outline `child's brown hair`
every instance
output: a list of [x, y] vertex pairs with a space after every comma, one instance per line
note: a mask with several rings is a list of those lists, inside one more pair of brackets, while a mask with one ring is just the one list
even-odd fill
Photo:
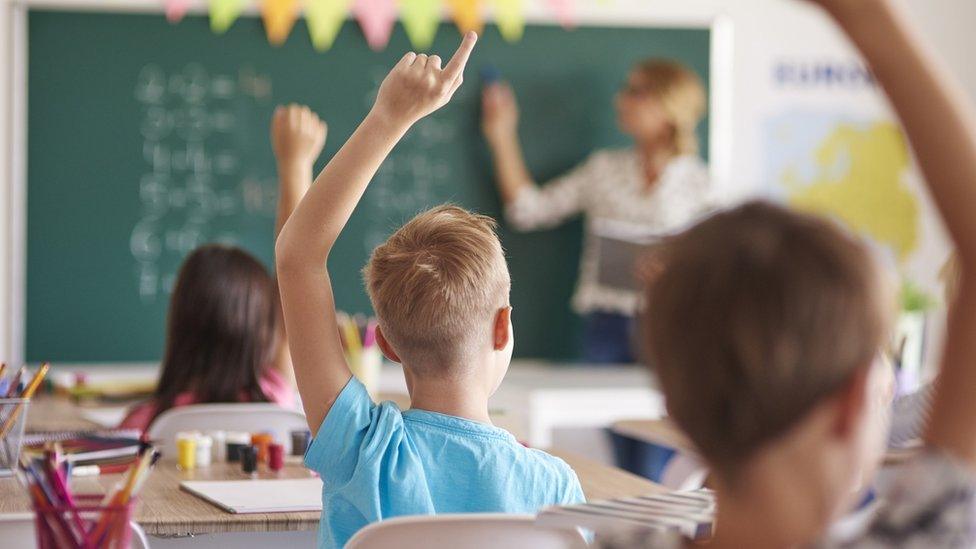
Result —
[[857, 370], [870, 365], [879, 350], [887, 330], [887, 304], [878, 271], [866, 247], [831, 222], [763, 202], [753, 202], [717, 214], [671, 240], [662, 250], [662, 270], [649, 285], [644, 331], [649, 361], [658, 373], [672, 418], [684, 430], [717, 473], [734, 483], [736, 469], [761, 446], [786, 432], [820, 401], [840, 388]]

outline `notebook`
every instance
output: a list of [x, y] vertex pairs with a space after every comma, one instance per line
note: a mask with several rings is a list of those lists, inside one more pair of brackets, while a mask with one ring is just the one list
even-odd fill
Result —
[[237, 514], [316, 511], [322, 511], [321, 495], [323, 484], [319, 478], [304, 478], [302, 479], [262, 479], [223, 481], [183, 481], [180, 485], [182, 489], [228, 512]]
[[715, 510], [714, 496], [711, 490], [703, 490], [589, 502], [584, 504], [546, 508], [537, 516], [537, 522], [542, 525], [560, 527], [579, 527], [596, 532], [634, 528], [676, 530], [689, 538], [698, 540], [710, 537]]

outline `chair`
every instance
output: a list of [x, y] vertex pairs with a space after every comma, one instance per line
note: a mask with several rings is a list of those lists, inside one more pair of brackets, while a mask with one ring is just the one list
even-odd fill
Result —
[[175, 436], [178, 432], [219, 430], [253, 432], [269, 432], [273, 434], [277, 442], [284, 445], [286, 453], [290, 453], [291, 440], [290, 431], [306, 431], [308, 427], [304, 414], [269, 403], [224, 403], [188, 405], [169, 409], [158, 416], [147, 431], [148, 438], [156, 443], [165, 456], [176, 456]]
[[386, 549], [393, 547], [400, 549], [495, 549], [502, 547], [513, 549], [585, 549], [587, 545], [582, 535], [576, 530], [541, 527], [535, 524], [535, 516], [529, 515], [490, 514], [454, 514], [450, 515], [418, 516], [394, 518], [369, 525], [355, 534], [345, 547], [349, 549]]
[[626, 445], [619, 445], [618, 460], [624, 468], [655, 481], [674, 491], [687, 491], [702, 488], [710, 471], [698, 455], [692, 443], [670, 419], [663, 418], [656, 420], [638, 420], [620, 421], [613, 425], [610, 432], [630, 443]]
[[[3, 547], [30, 549], [37, 547], [34, 515], [30, 513], [18, 513], [12, 514], [0, 515], [0, 540]], [[130, 549], [149, 549], [149, 543], [146, 535], [140, 526], [135, 521], [130, 521], [131, 534]]]
[[694, 454], [678, 452], [666, 463], [660, 477], [660, 483], [666, 487], [676, 491], [690, 491], [699, 489], [704, 486], [709, 473], [707, 466]]

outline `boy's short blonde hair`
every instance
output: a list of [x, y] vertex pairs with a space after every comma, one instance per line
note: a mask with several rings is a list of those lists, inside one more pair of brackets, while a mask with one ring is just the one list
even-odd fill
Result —
[[825, 398], [833, 394], [859, 370], [871, 366], [887, 333], [891, 308], [879, 270], [866, 246], [829, 221], [762, 202], [752, 202], [709, 218], [670, 241], [661, 253], [662, 272], [649, 284], [644, 336], [648, 360], [656, 370], [672, 416], [724, 481], [735, 482], [737, 468], [765, 444], [784, 434]]
[[439, 375], [464, 372], [444, 372], [436, 366], [447, 364], [465, 364], [473, 352], [492, 343], [491, 323], [500, 309], [509, 305], [510, 277], [500, 242], [495, 232], [496, 224], [490, 217], [474, 214], [457, 206], [443, 205], [419, 214], [389, 237], [387, 241], [375, 249], [363, 272], [368, 293], [385, 337], [399, 354], [415, 366]]

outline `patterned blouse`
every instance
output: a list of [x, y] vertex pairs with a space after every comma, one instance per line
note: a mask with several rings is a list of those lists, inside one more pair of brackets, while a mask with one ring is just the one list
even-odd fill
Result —
[[573, 170], [542, 187], [528, 186], [506, 207], [505, 215], [512, 228], [521, 231], [552, 228], [579, 214], [585, 214], [585, 231], [579, 276], [573, 302], [573, 309], [582, 314], [597, 311], [634, 315], [640, 305], [640, 293], [629, 288], [601, 283], [600, 272], [601, 253], [599, 247], [607, 227], [635, 229], [646, 237], [673, 233], [689, 225], [711, 209], [714, 202], [707, 168], [697, 156], [690, 155], [677, 157], [668, 164], [655, 185], [648, 189], [638, 153], [634, 149], [598, 150]]
[[[922, 453], [898, 469], [891, 488], [886, 494], [873, 518], [862, 531], [842, 541], [826, 540], [814, 545], [813, 549], [959, 549], [976, 547], [976, 481], [971, 471], [944, 454], [931, 450]], [[631, 531], [597, 536], [597, 546], [603, 549], [682, 549], [693, 545], [674, 532], [643, 532]]]

